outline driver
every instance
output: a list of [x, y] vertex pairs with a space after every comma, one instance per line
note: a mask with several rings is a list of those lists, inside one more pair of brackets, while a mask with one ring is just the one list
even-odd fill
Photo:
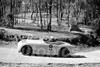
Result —
[[50, 36], [49, 41], [54, 42], [55, 40], [53, 36]]

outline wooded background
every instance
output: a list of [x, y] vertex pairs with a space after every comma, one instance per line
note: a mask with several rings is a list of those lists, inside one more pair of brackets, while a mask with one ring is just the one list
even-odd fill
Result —
[[[98, 24], [100, 20], [99, 17], [100, 19], [100, 0], [0, 0], [0, 26], [10, 27], [13, 28], [14, 26], [18, 21], [16, 21], [16, 19], [21, 18], [27, 19], [26, 18], [27, 13], [31, 13], [30, 16], [31, 14], [31, 19], [34, 23], [38, 23], [37, 24], [42, 30], [45, 26], [49, 32], [50, 31], [52, 30], [52, 23], [56, 23], [51, 21], [54, 20], [55, 17], [57, 20], [56, 22], [59, 28], [63, 23], [64, 21], [68, 27], [73, 24], [77, 25], [80, 24], [89, 25], [97, 27], [100, 27], [100, 24]], [[21, 17], [17, 16], [20, 14], [23, 16]]]

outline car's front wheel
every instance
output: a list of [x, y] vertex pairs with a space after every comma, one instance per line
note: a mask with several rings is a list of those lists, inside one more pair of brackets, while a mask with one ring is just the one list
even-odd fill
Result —
[[70, 51], [65, 47], [64, 47], [60, 49], [59, 53], [59, 57], [67, 57], [69, 55]]
[[32, 55], [32, 50], [31, 46], [26, 45], [28, 46], [23, 46], [21, 50], [21, 53], [24, 55]]

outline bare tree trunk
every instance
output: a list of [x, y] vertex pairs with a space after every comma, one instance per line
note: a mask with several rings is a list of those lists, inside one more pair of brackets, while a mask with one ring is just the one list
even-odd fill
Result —
[[40, 25], [39, 24], [39, 20], [38, 11], [39, 13], [38, 9], [38, 5], [35, 1], [35, 5], [34, 8], [35, 6], [36, 16], [36, 21], [38, 28]]
[[39, 20], [38, 11], [38, 7], [36, 7], [36, 18], [37, 24], [39, 27]]
[[31, 14], [31, 21], [33, 19], [34, 9]]
[[59, 16], [60, 18], [60, 13], [59, 9], [58, 0], [57, 1], [57, 22], [59, 27], [60, 25], [60, 19]]
[[58, 9], [57, 13], [58, 11], [57, 23], [58, 21], [58, 25], [60, 28], [61, 24], [61, 13], [59, 9]]
[[59, 17], [60, 21], [60, 25], [62, 22], [62, 0], [60, 0], [60, 13], [59, 11], [60, 15], [60, 19]]
[[60, 9], [59, 6], [59, 0], [57, 0], [57, 23], [60, 29], [61, 26], [63, 14], [62, 11], [62, 0], [60, 0]]
[[77, 9], [76, 14], [77, 12], [76, 19], [76, 26], [78, 23], [78, 21], [81, 10], [81, 7], [80, 9], [76, 8]]
[[52, 0], [50, 0], [49, 5], [50, 5], [49, 8], [50, 19], [48, 20], [50, 20], [47, 28], [48, 31], [51, 31], [51, 27], [52, 15]]
[[2, 4], [1, 5], [1, 0], [0, 1], [0, 21], [1, 23], [1, 18], [2, 12], [1, 8]]
[[36, 4], [32, 1], [34, 0], [29, 0], [29, 1], [31, 5], [31, 12], [32, 10], [31, 17], [31, 21], [33, 18], [34, 8], [33, 4]]
[[14, 0], [11, 0], [10, 9], [11, 14], [13, 10], [13, 8], [12, 1]]
[[41, 10], [41, 1], [39, 0], [39, 11], [40, 17], [41, 29], [43, 29], [42, 17]]
[[47, 24], [46, 27], [48, 24], [48, 2], [46, 2], [46, 10], [47, 14], [46, 15], [46, 20]]
[[7, 27], [13, 28], [14, 26], [14, 20], [13, 7], [13, 0], [11, 0], [10, 5], [10, 12], [7, 16], [8, 22]]
[[70, 27], [70, 0], [68, 0], [68, 27]]
[[47, 25], [49, 23], [48, 18], [49, 14], [48, 16], [48, 4], [47, 7]]
[[38, 10], [38, 6], [36, 4], [36, 18], [37, 24], [39, 27], [39, 21]]

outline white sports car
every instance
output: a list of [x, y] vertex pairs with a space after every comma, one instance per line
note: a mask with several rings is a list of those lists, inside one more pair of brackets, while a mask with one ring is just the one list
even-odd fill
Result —
[[29, 39], [25, 39], [27, 40], [23, 40], [19, 42], [18, 43], [18, 52], [20, 52], [24, 55], [29, 55], [33, 54], [34, 56], [34, 54], [41, 55], [53, 55], [63, 57], [69, 56], [67, 55], [72, 54], [76, 46], [72, 45], [71, 44], [59, 41], [54, 42], [46, 41], [42, 40], [44, 39], [35, 40]]

